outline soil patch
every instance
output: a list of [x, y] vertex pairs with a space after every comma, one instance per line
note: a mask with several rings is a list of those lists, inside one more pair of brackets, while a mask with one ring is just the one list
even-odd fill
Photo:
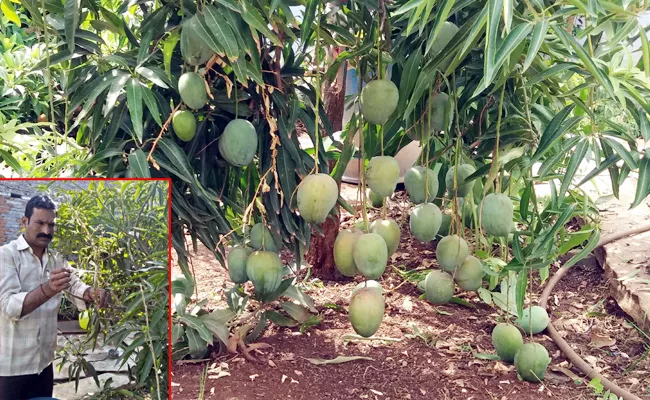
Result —
[[[395, 268], [410, 270], [437, 267], [434, 243], [421, 243], [410, 237], [403, 194], [397, 194], [390, 203], [389, 216], [403, 226], [400, 246], [389, 262], [387, 272], [380, 280], [386, 294], [386, 315], [376, 336], [398, 340], [348, 340], [345, 336], [354, 334], [346, 315], [350, 292], [362, 278], [340, 282], [322, 282], [312, 277], [304, 280], [304, 289], [313, 298], [323, 322], [301, 334], [298, 328], [283, 328], [270, 323], [258, 341], [273, 346], [255, 354], [260, 363], [252, 363], [237, 355], [213, 356], [210, 361], [201, 363], [177, 363], [173, 366], [172, 391], [174, 400], [199, 398], [201, 374], [207, 366], [209, 370], [204, 392], [205, 399], [507, 399], [528, 400], [545, 398], [560, 399], [596, 399], [595, 392], [584, 383], [573, 382], [581, 373], [568, 362], [549, 338], [542, 334], [532, 338], [548, 348], [552, 362], [543, 385], [520, 381], [513, 366], [484, 358], [494, 352], [491, 342], [491, 332], [502, 311], [484, 304], [475, 293], [456, 293], [474, 307], [453, 304], [434, 306], [418, 298], [421, 293], [414, 283], [405, 283]], [[602, 271], [592, 258], [571, 269], [567, 277], [560, 282], [550, 300], [554, 324], [576, 351], [608, 377], [637, 395], [650, 394], [650, 362], [643, 339], [633, 325], [627, 322], [626, 315], [610, 300]], [[193, 258], [199, 299], [208, 298], [208, 309], [226, 307], [221, 296], [230, 285], [227, 271], [215, 261], [210, 251], [201, 246]], [[307, 359], [332, 359], [338, 356], [365, 356], [373, 360], [358, 360], [340, 364], [315, 365]], [[354, 223], [349, 216], [343, 216], [342, 229]], [[542, 292], [537, 281], [536, 293]], [[304, 279], [306, 271], [302, 271], [299, 278]], [[175, 265], [174, 275], [180, 273]]]

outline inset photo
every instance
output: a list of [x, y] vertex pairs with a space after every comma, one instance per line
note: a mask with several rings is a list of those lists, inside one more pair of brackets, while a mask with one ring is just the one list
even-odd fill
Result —
[[149, 399], [160, 400], [168, 398], [168, 341], [169, 179], [111, 180], [87, 179], [0, 179], [0, 400], [35, 399], [75, 400], [80, 399]]

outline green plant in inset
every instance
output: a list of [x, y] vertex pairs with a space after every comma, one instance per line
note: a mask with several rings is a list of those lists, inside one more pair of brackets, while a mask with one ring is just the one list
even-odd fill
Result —
[[[167, 190], [165, 181], [132, 181], [116, 182], [91, 181], [70, 183], [65, 187], [53, 183], [40, 187], [59, 202], [57, 226], [53, 247], [69, 258], [69, 263], [84, 282], [95, 287], [100, 286], [111, 291], [112, 305], [104, 310], [94, 310], [91, 314], [86, 339], [80, 344], [82, 352], [94, 348], [99, 340], [120, 350], [116, 352], [118, 365], [134, 364], [129, 368], [135, 392], [148, 392], [157, 399], [166, 398], [167, 394], [167, 317], [168, 309]], [[65, 363], [68, 359], [80, 364], [83, 368], [92, 369], [91, 363], [84, 367], [83, 358], [71, 357], [76, 354], [65, 349], [59, 353]]]

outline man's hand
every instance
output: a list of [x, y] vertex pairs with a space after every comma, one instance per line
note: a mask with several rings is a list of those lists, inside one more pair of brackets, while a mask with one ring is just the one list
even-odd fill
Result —
[[109, 304], [110, 300], [110, 296], [109, 292], [104, 289], [99, 288], [96, 290], [92, 288], [87, 289], [83, 296], [86, 301], [92, 302], [100, 308], [104, 308]]
[[67, 269], [63, 268], [58, 268], [51, 271], [48, 284], [49, 289], [55, 294], [65, 290], [69, 288], [71, 279], [70, 277], [70, 273]]

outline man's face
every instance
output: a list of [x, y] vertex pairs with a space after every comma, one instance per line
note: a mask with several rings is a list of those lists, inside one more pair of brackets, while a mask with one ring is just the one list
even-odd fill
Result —
[[31, 245], [43, 248], [49, 245], [53, 238], [56, 214], [53, 210], [34, 208], [31, 218], [23, 217], [22, 220], [22, 224], [25, 229], [24, 235], [27, 242]]

